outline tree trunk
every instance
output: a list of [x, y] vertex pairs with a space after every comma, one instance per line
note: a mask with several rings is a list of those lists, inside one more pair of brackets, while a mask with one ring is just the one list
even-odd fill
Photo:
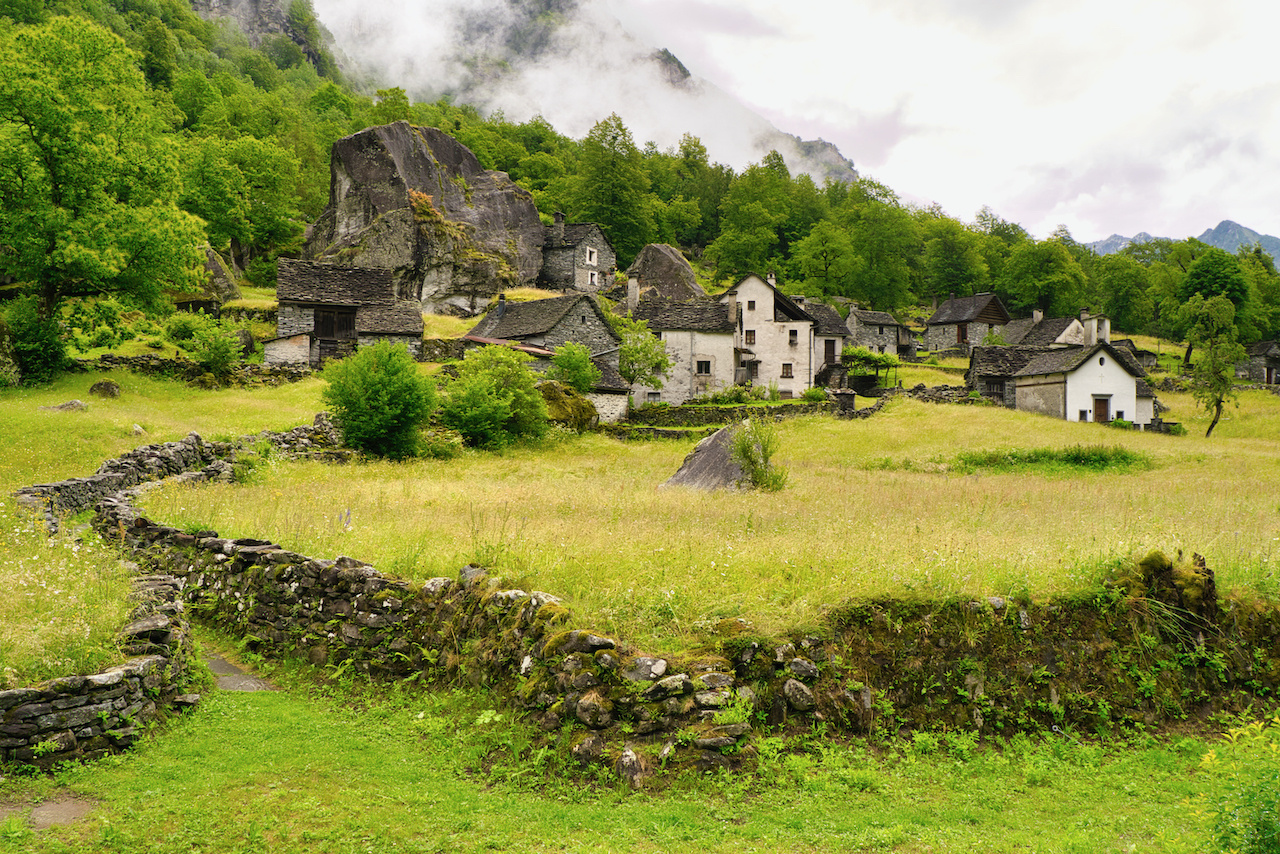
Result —
[[1191, 360], [1194, 342], [1189, 339], [1183, 362], [1183, 366], [1184, 372], [1189, 371], [1191, 367]]
[[1205, 438], [1209, 438], [1209, 437], [1218, 423], [1223, 410], [1223, 401], [1220, 397], [1215, 404], [1214, 416], [1205, 434]]

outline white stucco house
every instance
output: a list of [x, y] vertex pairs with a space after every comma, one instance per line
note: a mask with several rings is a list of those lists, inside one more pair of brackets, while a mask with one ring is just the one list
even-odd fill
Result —
[[750, 273], [718, 298], [719, 302], [729, 307], [730, 317], [737, 316], [737, 347], [739, 360], [735, 376], [736, 382], [763, 386], [775, 384], [783, 398], [795, 398], [812, 386], [815, 371], [821, 364], [815, 364], [814, 349], [815, 321], [804, 309], [778, 290], [772, 273], [767, 280]]
[[663, 341], [672, 364], [661, 389], [637, 385], [633, 391], [634, 400], [638, 403], [664, 402], [677, 405], [699, 396], [734, 385], [738, 358], [735, 342], [736, 327], [728, 305], [705, 298], [680, 301], [660, 299], [646, 299], [638, 302], [632, 312], [633, 318], [647, 322], [650, 330]]
[[1048, 344], [1029, 346], [981, 346], [972, 348], [966, 380], [970, 388], [1006, 406], [1078, 422], [1106, 422], [1123, 419], [1145, 428], [1155, 417], [1155, 395], [1145, 380], [1146, 372], [1128, 350], [1109, 343], [1109, 323], [1103, 315], [1081, 317], [1083, 343], [1070, 345]]

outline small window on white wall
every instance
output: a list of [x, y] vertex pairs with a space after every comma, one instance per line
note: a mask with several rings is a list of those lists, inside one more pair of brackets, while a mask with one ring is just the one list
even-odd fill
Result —
[[1088, 414], [1089, 416], [1088, 410], [1078, 410], [1078, 420], [1081, 422], [1088, 422], [1089, 420]]
[[661, 398], [660, 392], [652, 391], [647, 392], [646, 398], [646, 402], [651, 403], [656, 403], [660, 402]]
[[597, 263], [597, 251], [592, 248], [586, 248], [586, 263], [589, 265], [593, 265]]
[[699, 375], [709, 375], [711, 372], [711, 360], [698, 360], [696, 364], [696, 373]]

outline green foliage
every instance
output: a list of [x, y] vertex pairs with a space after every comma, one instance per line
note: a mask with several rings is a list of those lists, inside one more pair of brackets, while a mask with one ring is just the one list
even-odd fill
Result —
[[732, 458], [740, 465], [749, 483], [755, 488], [769, 492], [778, 492], [786, 486], [788, 478], [787, 470], [775, 463], [774, 458], [781, 442], [776, 429], [772, 422], [759, 418], [751, 418], [733, 432], [731, 451]]
[[743, 405], [763, 400], [767, 393], [765, 387], [746, 385], [733, 385], [709, 393], [690, 400], [688, 404], [725, 405]]
[[11, 301], [5, 312], [5, 317], [11, 336], [13, 353], [23, 383], [27, 385], [46, 383], [70, 366], [71, 361], [67, 354], [58, 324], [54, 320], [42, 318], [38, 310], [36, 297], [30, 296]]
[[1229, 784], [1225, 792], [1211, 806], [1214, 836], [1219, 851], [1241, 854], [1280, 854], [1280, 716], [1266, 721], [1257, 721], [1230, 729], [1222, 750], [1211, 750], [1201, 761], [1202, 770], [1226, 774]]
[[1065, 448], [1011, 449], [962, 452], [956, 456], [957, 467], [964, 471], [985, 470], [1008, 471], [1023, 469], [1050, 469], [1057, 467], [1098, 472], [1109, 471], [1124, 471], [1151, 467], [1151, 461], [1146, 455], [1125, 448], [1098, 445], [1088, 446], [1079, 445]]
[[217, 327], [217, 321], [201, 312], [176, 311], [164, 322], [164, 331], [167, 339], [177, 345], [187, 347], [200, 336], [215, 331]]
[[651, 238], [654, 226], [653, 218], [644, 198], [649, 184], [640, 153], [622, 119], [615, 113], [597, 123], [581, 143], [581, 167], [575, 181], [573, 194], [574, 212], [577, 218], [598, 223], [615, 249], [620, 267], [628, 265]]
[[665, 376], [673, 364], [666, 351], [665, 343], [649, 330], [647, 322], [617, 315], [606, 315], [614, 331], [622, 339], [619, 355], [619, 373], [631, 388], [640, 383], [658, 389], [662, 388]]
[[165, 286], [182, 289], [194, 284], [203, 260], [198, 250], [201, 237], [200, 222], [175, 206], [179, 186], [173, 137], [166, 133], [166, 116], [149, 94], [135, 55], [113, 34], [80, 18], [54, 17], [45, 24], [0, 32], [0, 195], [6, 200], [0, 222], [0, 273], [24, 282], [39, 298], [40, 315], [51, 318], [64, 297], [116, 292], [131, 293], [143, 301], [156, 302]]
[[881, 371], [887, 371], [900, 366], [900, 361], [896, 354], [874, 352], [864, 346], [846, 345], [841, 354], [842, 363], [847, 367], [850, 374], [857, 376], [866, 376], [874, 374], [878, 378]]
[[378, 456], [399, 459], [413, 456], [417, 453], [419, 429], [427, 422], [436, 404], [435, 386], [419, 372], [416, 364], [404, 346], [381, 341], [372, 346], [360, 348], [353, 356], [330, 364], [320, 376], [329, 384], [323, 393], [323, 398], [350, 447]]
[[191, 349], [194, 360], [219, 382], [224, 383], [228, 380], [235, 364], [240, 360], [241, 350], [239, 341], [228, 334], [215, 328], [202, 330], [195, 336], [194, 345]]
[[1201, 355], [1192, 372], [1192, 394], [1199, 405], [1214, 416], [1206, 432], [1206, 438], [1210, 436], [1219, 421], [1225, 405], [1238, 397], [1234, 382], [1234, 366], [1247, 358], [1247, 350], [1236, 341], [1235, 308], [1226, 294], [1219, 294], [1206, 299], [1198, 292], [1193, 294], [1182, 310], [1185, 323], [1188, 327], [1189, 346], [1200, 345]]
[[582, 394], [588, 393], [600, 380], [602, 371], [592, 362], [590, 350], [584, 345], [574, 342], [567, 342], [554, 350], [553, 367], [547, 374], [550, 378], [561, 382]]
[[545, 402], [536, 387], [537, 378], [528, 367], [530, 356], [501, 346], [486, 346], [469, 351], [458, 367], [458, 376], [445, 387], [439, 418], [447, 426], [461, 434], [468, 445], [487, 448], [500, 448], [518, 440], [539, 438], [547, 432], [547, 410]]
[[810, 402], [825, 402], [827, 399], [827, 394], [825, 389], [818, 387], [812, 387], [804, 391], [801, 396], [803, 400]]

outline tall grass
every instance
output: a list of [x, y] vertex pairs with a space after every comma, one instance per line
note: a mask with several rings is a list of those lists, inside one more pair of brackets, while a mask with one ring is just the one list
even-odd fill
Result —
[[0, 594], [0, 690], [72, 673], [92, 673], [119, 660], [117, 634], [128, 616], [129, 577], [114, 549], [76, 541], [71, 535], [49, 538], [30, 515], [16, 513], [11, 500], [0, 502]]
[[[656, 488], [678, 468], [691, 443], [624, 444], [591, 435], [549, 449], [513, 451], [502, 456], [469, 453], [453, 461], [334, 468], [316, 464], [269, 466], [255, 485], [170, 490], [148, 499], [148, 511], [159, 519], [216, 527], [225, 535], [273, 537], [291, 549], [322, 556], [352, 554], [409, 579], [451, 574], [476, 559], [517, 583], [568, 597], [580, 615], [601, 628], [665, 649], [711, 633], [723, 618], [744, 617], [765, 632], [815, 624], [825, 608], [853, 596], [918, 591], [933, 595], [1005, 595], [1026, 590], [1041, 597], [1092, 586], [1111, 560], [1153, 548], [1200, 551], [1219, 574], [1221, 587], [1274, 592], [1280, 536], [1280, 439], [1253, 436], [1280, 406], [1250, 396], [1226, 431], [1210, 440], [1128, 432], [985, 407], [949, 407], [897, 401], [871, 420], [849, 422], [814, 416], [781, 423], [779, 461], [790, 473], [789, 487], [780, 493], [701, 493]], [[1071, 447], [1084, 444], [1121, 447], [1151, 460], [1149, 469], [1047, 477], [1036, 473], [959, 474], [932, 461], [983, 449]], [[889, 472], [878, 467], [885, 458], [910, 463]]]

